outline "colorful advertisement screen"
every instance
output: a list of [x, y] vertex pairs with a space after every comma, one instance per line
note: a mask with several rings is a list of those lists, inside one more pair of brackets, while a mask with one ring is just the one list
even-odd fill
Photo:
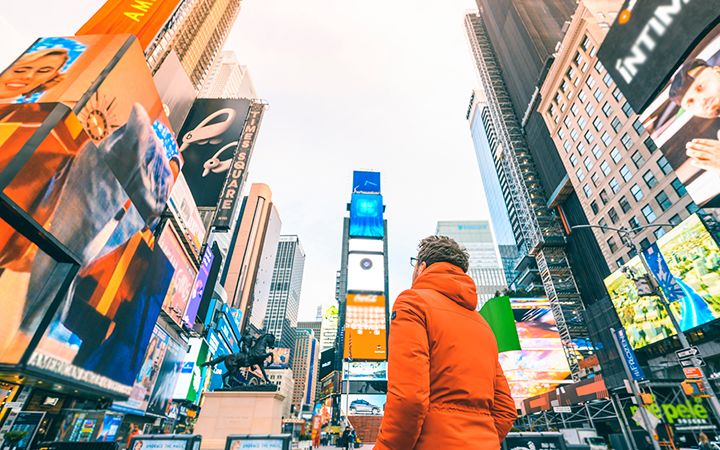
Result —
[[290, 367], [290, 348], [274, 348], [269, 350], [273, 355], [273, 363], [266, 366], [267, 368], [278, 369], [286, 369]]
[[357, 171], [353, 171], [353, 194], [380, 194], [381, 190], [380, 177], [380, 172]]
[[345, 380], [356, 381], [364, 381], [387, 380], [387, 371], [388, 365], [387, 361], [353, 361], [344, 363], [343, 376]]
[[344, 358], [351, 358], [355, 360], [387, 360], [387, 350], [386, 331], [387, 321], [385, 296], [380, 295], [348, 294], [346, 298], [346, 311], [344, 341]]
[[178, 137], [178, 143], [184, 160], [183, 173], [197, 205], [201, 207], [216, 207], [234, 156], [238, 150], [245, 123], [251, 104], [249, 100], [243, 99], [196, 99], [192, 108]]
[[157, 381], [151, 394], [148, 406], [147, 411], [154, 414], [162, 416], [166, 416], [169, 412], [169, 408], [175, 389], [175, 387], [183, 365], [183, 361], [186, 353], [186, 348], [173, 340], [169, 339], [167, 345], [167, 350], [158, 374]]
[[204, 292], [207, 288], [212, 289], [213, 287], [208, 285], [208, 279], [214, 258], [214, 255], [210, 246], [208, 246], [200, 264], [199, 270], [193, 286], [192, 291], [183, 319], [183, 323], [189, 327], [193, 326], [195, 322]]
[[341, 410], [344, 415], [346, 413], [352, 416], [380, 416], [384, 414], [384, 412], [386, 401], [386, 395], [378, 394], [347, 394], [341, 396]]
[[[720, 25], [718, 25], [694, 48], [673, 75], [669, 83], [660, 94], [650, 105], [641, 117], [643, 124], [696, 204], [700, 206], [711, 207], [720, 207]], [[704, 2], [692, 2], [700, 4]]]
[[183, 247], [173, 225], [169, 221], [157, 241], [159, 246], [167, 256], [174, 269], [174, 275], [163, 304], [163, 309], [172, 319], [177, 324], [181, 326], [188, 303], [193, 292], [194, 282], [197, 273]]
[[511, 393], [519, 409], [522, 399], [535, 396], [553, 389], [566, 380], [570, 376], [570, 371], [561, 342], [560, 337], [549, 302], [546, 298], [511, 298], [511, 305], [515, 319], [521, 350], [508, 351], [499, 354], [499, 360], [510, 386]]
[[359, 237], [380, 238], [384, 237], [383, 205], [383, 198], [381, 195], [369, 194], [352, 194], [350, 210], [350, 224], [349, 233], [350, 237]]

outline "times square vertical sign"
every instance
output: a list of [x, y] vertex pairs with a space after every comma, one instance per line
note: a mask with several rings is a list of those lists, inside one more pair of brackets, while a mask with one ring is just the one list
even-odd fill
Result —
[[235, 208], [237, 201], [241, 194], [245, 176], [247, 173], [246, 167], [250, 159], [264, 110], [266, 105], [260, 102], [254, 101], [250, 107], [237, 151], [233, 157], [231, 166], [219, 198], [214, 221], [214, 226], [217, 231], [225, 231], [229, 230]]

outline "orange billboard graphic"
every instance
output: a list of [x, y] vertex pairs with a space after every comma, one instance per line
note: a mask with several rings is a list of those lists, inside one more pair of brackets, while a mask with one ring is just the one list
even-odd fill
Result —
[[119, 34], [128, 33], [136, 35], [143, 49], [147, 48], [171, 16], [179, 4], [179, 0], [109, 0], [78, 30], [77, 35], [111, 34]]
[[387, 356], [386, 325], [387, 320], [386, 311], [386, 300], [384, 295], [349, 294], [347, 297], [344, 344], [344, 358], [356, 360], [385, 360]]

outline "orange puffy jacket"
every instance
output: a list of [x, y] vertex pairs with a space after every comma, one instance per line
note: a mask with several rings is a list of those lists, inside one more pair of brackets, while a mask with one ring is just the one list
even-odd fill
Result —
[[459, 268], [449, 263], [434, 263], [418, 276], [411, 289], [402, 292], [394, 304], [390, 325], [389, 346], [388, 392], [385, 413], [374, 450], [482, 449], [497, 450], [516, 419], [517, 413], [506, 379], [499, 364], [496, 340], [489, 326], [476, 310], [477, 302], [476, 288], [472, 279]]

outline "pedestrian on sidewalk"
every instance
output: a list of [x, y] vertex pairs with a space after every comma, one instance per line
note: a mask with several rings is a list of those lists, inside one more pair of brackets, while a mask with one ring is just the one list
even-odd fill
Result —
[[354, 449], [355, 445], [356, 437], [356, 432], [352, 427], [348, 425], [345, 429], [342, 436], [343, 443], [342, 443], [344, 450], [349, 450]]
[[434, 449], [496, 450], [514, 423], [517, 413], [506, 379], [498, 361], [498, 350], [493, 332], [477, 311], [477, 297], [475, 283], [466, 273], [469, 266], [469, 254], [453, 240], [443, 236], [431, 236], [420, 241], [417, 257], [410, 260], [414, 267], [412, 288], [402, 292], [395, 302], [390, 320], [388, 385], [387, 404], [375, 450], [427, 450]]

